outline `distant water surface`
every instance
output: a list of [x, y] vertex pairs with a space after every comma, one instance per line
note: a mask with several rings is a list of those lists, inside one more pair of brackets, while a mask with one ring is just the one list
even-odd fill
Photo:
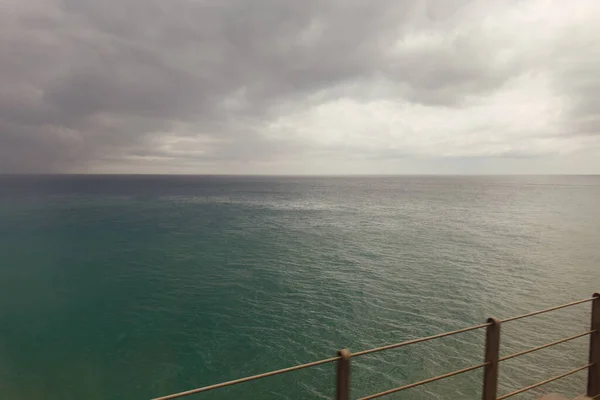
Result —
[[[144, 399], [332, 356], [343, 346], [356, 351], [480, 323], [492, 315], [502, 318], [587, 297], [600, 289], [600, 177], [364, 177], [340, 178], [148, 176], [0, 176], [0, 399]], [[353, 397], [362, 396], [482, 362], [482, 330], [353, 360]], [[198, 399], [325, 399], [333, 396], [334, 366], [328, 365], [192, 397]], [[501, 394], [587, 363], [587, 337], [503, 363], [501, 370]], [[589, 303], [503, 326], [503, 355], [588, 330]], [[400, 399], [478, 399], [482, 372], [477, 371], [388, 397]], [[586, 373], [579, 373], [543, 389], [574, 395], [584, 392]]]

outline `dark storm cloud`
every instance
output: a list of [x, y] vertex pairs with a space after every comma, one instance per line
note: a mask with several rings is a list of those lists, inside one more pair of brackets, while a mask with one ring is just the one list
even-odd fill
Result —
[[[277, 116], [281, 104], [301, 103], [312, 93], [357, 82], [382, 79], [399, 88], [395, 95], [414, 103], [458, 107], [467, 96], [489, 93], [520, 72], [520, 59], [498, 62], [493, 46], [485, 46], [484, 39], [467, 32], [455, 32], [456, 18], [468, 1], [379, 1], [375, 2], [334, 0], [282, 1], [211, 1], [83, 0], [27, 1], [0, 0], [5, 9], [0, 18], [0, 172], [26, 172], [84, 170], [89, 162], [124, 159], [130, 156], [195, 158], [210, 160], [260, 160], [301, 151], [312, 146], [299, 139], [268, 139], [260, 135], [261, 121]], [[157, 134], [178, 137], [205, 137], [213, 141], [208, 152], [181, 151], [176, 155], [152, 141]], [[447, 33], [439, 43], [403, 47], [403, 40], [428, 29]], [[574, 98], [587, 93], [585, 85], [571, 84], [568, 89]], [[582, 119], [582, 127], [595, 111], [592, 107]], [[589, 106], [584, 101], [574, 114]]]

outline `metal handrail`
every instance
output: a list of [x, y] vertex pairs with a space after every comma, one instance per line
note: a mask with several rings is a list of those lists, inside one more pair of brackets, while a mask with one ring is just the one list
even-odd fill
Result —
[[436, 381], [444, 379], [484, 367], [490, 364], [486, 362], [481, 364], [448, 373], [424, 380], [385, 391], [372, 395], [367, 396], [360, 399], [361, 400], [370, 400], [376, 398], [385, 396], [394, 393], [419, 386]]
[[573, 374], [588, 368], [594, 364], [592, 363], [583, 366], [575, 369], [563, 374], [554, 377], [537, 383], [510, 393], [504, 395], [497, 398], [497, 400], [502, 400], [530, 390], [535, 388], [557, 380]]
[[417, 339], [411, 340], [406, 341], [394, 344], [366, 350], [354, 353], [352, 353], [353, 358], [354, 357], [370, 354], [381, 351], [392, 349], [409, 345], [423, 342], [435, 339], [453, 335], [483, 328], [491, 325], [491, 323], [486, 323], [456, 330], [435, 335]]
[[519, 352], [506, 356], [500, 358], [499, 361], [505, 361], [517, 357], [549, 347], [566, 342], [597, 332], [597, 330], [591, 330], [586, 332], [566, 338], [537, 347], [529, 349]]
[[334, 362], [340, 360], [340, 356], [308, 363], [260, 374], [212, 385], [190, 390], [156, 398], [153, 400], [169, 400], [190, 395], [238, 384], [254, 380], [268, 377], [285, 373]]
[[505, 323], [532, 316], [560, 309], [592, 301], [597, 298], [595, 295], [594, 297], [565, 304], [558, 306], [545, 309], [509, 318], [502, 320], [501, 322]]
[[[342, 356], [338, 356], [290, 367], [221, 383], [155, 398], [154, 400], [169, 400], [238, 384], [254, 380], [312, 367], [330, 363], [342, 360]], [[492, 327], [493, 321], [482, 324], [421, 338], [361, 351], [348, 355], [352, 358], [423, 342], [483, 328]], [[459, 370], [400, 387], [362, 398], [361, 400], [367, 400], [415, 387], [484, 367], [489, 367], [490, 361], [475, 366]], [[498, 321], [502, 323], [509, 322], [536, 315], [576, 305], [592, 301], [600, 297], [597, 293], [593, 297], [513, 317]], [[598, 328], [587, 332], [530, 349], [497, 359], [497, 361], [503, 361], [558, 344], [598, 332]], [[499, 400], [518, 394], [577, 372], [595, 364], [591, 363], [586, 366], [543, 382], [497, 398]], [[600, 398], [600, 395], [592, 398]]]

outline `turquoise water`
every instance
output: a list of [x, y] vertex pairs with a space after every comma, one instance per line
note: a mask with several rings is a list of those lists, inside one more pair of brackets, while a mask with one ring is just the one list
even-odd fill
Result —
[[[506, 317], [587, 297], [600, 289], [600, 177], [447, 177], [309, 178], [109, 176], [50, 176], [42, 177], [0, 177], [0, 399], [144, 399], [328, 357], [344, 346], [356, 351], [483, 322], [488, 316]], [[353, 360], [353, 398], [482, 362], [483, 332], [473, 332]], [[332, 398], [335, 367], [327, 365], [190, 398], [201, 399], [309, 399]], [[586, 363], [587, 343], [585, 338], [506, 362], [501, 368], [501, 394]], [[588, 326], [588, 304], [503, 326], [503, 355], [584, 331]], [[481, 373], [477, 371], [388, 397], [400, 399], [479, 399]], [[543, 389], [575, 395], [585, 391], [585, 373], [580, 373]]]

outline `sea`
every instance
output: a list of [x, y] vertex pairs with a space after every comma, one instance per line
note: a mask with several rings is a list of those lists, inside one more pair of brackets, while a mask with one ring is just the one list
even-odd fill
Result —
[[[600, 290], [600, 176], [400, 176], [338, 177], [78, 175], [0, 176], [0, 399], [148, 399], [334, 356], [343, 347], [355, 352], [483, 323], [490, 317], [505, 318], [589, 297]], [[351, 398], [357, 398], [483, 362], [484, 330], [479, 330], [352, 359]], [[335, 393], [335, 364], [328, 364], [192, 396], [197, 399], [332, 399]], [[500, 395], [587, 364], [588, 337], [584, 337], [500, 363]], [[507, 355], [589, 330], [590, 302], [502, 325], [501, 355]], [[479, 399], [483, 371], [478, 370], [388, 396], [392, 399]], [[585, 392], [585, 370], [515, 398], [530, 399], [548, 391], [574, 396]]]

